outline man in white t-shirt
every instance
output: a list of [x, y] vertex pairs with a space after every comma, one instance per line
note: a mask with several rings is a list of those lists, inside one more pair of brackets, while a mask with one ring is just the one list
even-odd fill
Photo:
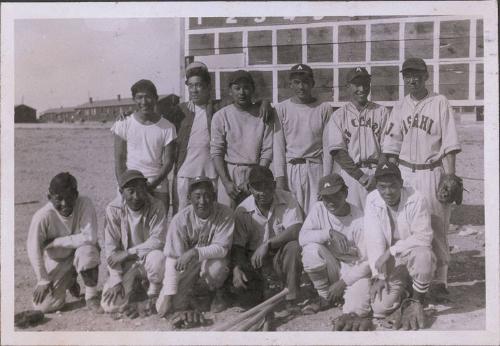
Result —
[[173, 166], [176, 134], [175, 128], [171, 123], [155, 111], [158, 97], [155, 85], [150, 80], [140, 80], [131, 87], [132, 95], [137, 106], [137, 110], [129, 116], [117, 121], [110, 130], [114, 133], [115, 161], [115, 174], [118, 179], [127, 169], [140, 171], [146, 177], [148, 190], [154, 196], [163, 202], [167, 213], [170, 203], [169, 190], [167, 176]]

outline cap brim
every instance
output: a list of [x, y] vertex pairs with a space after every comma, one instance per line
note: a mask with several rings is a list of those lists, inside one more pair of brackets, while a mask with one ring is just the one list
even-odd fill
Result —
[[319, 194], [322, 195], [329, 195], [334, 194], [341, 190], [343, 186], [334, 186], [332, 187], [331, 187], [320, 190]]
[[138, 177], [132, 177], [123, 182], [120, 185], [121, 188], [125, 187], [127, 184], [135, 180], [141, 180], [146, 181], [148, 180], [144, 177], [136, 176]]

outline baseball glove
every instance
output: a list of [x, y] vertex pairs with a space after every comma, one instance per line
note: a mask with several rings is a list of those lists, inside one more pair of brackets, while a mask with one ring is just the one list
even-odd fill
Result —
[[26, 328], [32, 326], [34, 326], [40, 323], [44, 320], [44, 316], [43, 312], [36, 310], [27, 310], [19, 313], [15, 314], [14, 319], [15, 326], [21, 328]]
[[209, 325], [211, 321], [207, 319], [205, 319], [203, 313], [196, 310], [186, 310], [177, 312], [173, 315], [171, 320], [172, 326], [176, 329], [186, 329]]
[[442, 203], [450, 204], [454, 202], [458, 205], [462, 204], [463, 194], [463, 180], [459, 177], [454, 174], [446, 174], [441, 177], [436, 194], [438, 200]]
[[422, 304], [418, 300], [407, 298], [402, 302], [400, 306], [388, 319], [392, 319], [392, 329], [414, 330], [423, 329], [425, 326], [425, 316]]
[[373, 330], [374, 326], [373, 327], [372, 319], [368, 317], [361, 317], [354, 313], [347, 314], [343, 314], [332, 321], [333, 325], [333, 331], [368, 331]]

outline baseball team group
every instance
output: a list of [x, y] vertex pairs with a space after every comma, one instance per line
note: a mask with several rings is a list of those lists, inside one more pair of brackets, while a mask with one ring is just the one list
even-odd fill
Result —
[[[211, 312], [218, 313], [232, 306], [254, 306], [270, 297], [274, 284], [287, 289], [286, 297], [264, 321], [261, 330], [270, 330], [274, 319], [314, 313], [340, 306], [343, 314], [335, 320], [335, 330], [365, 330], [373, 328], [372, 321], [380, 319], [399, 329], [421, 329], [427, 327], [424, 308], [429, 301], [447, 300], [447, 274], [450, 258], [447, 236], [451, 203], [442, 201], [437, 194], [441, 179], [455, 176], [455, 157], [461, 150], [451, 106], [445, 97], [427, 89], [428, 70], [424, 59], [408, 58], [402, 66], [401, 74], [409, 93], [390, 110], [369, 100], [371, 77], [366, 68], [357, 66], [348, 72], [346, 89], [351, 100], [334, 112], [330, 103], [318, 101], [313, 95], [315, 83], [313, 71], [307, 64], [296, 64], [288, 72], [291, 97], [277, 104], [255, 99], [256, 87], [250, 72], [242, 70], [231, 72], [227, 86], [231, 104], [212, 99], [210, 73], [204, 63], [194, 62], [186, 67], [185, 81], [190, 98], [166, 114], [159, 114], [157, 89], [150, 80], [140, 80], [130, 88], [137, 107], [133, 114], [120, 116], [112, 127], [117, 194], [105, 209], [103, 244], [99, 244], [96, 211], [90, 198], [78, 194], [76, 177], [65, 171], [50, 179], [47, 203], [33, 215], [27, 242], [29, 258], [37, 279], [33, 294], [34, 309], [47, 313], [62, 309], [68, 292], [78, 298], [81, 290], [77, 277], [82, 277], [87, 308], [96, 313], [137, 313], [134, 303], [141, 294], [148, 313], [169, 318], [181, 312], [183, 327], [197, 326], [204, 321], [195, 297], [200, 290], [208, 296]], [[96, 287], [102, 250], [108, 275], [101, 292]], [[315, 294], [304, 302], [304, 291], [308, 285]], [[174, 170], [171, 192], [167, 176]], [[166, 218], [171, 207], [172, 219]]]

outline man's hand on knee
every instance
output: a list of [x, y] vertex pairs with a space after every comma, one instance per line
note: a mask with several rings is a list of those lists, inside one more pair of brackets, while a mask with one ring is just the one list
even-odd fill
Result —
[[33, 300], [35, 304], [41, 304], [49, 293], [51, 293], [53, 289], [53, 286], [51, 282], [50, 282], [46, 284], [38, 284], [35, 289], [33, 295]]
[[245, 289], [247, 288], [246, 284], [248, 281], [248, 280], [244, 272], [237, 266], [233, 268], [233, 286], [236, 288], [241, 288]]
[[109, 305], [111, 305], [115, 304], [118, 297], [124, 298], [125, 296], [125, 292], [122, 283], [119, 283], [114, 286], [106, 291], [103, 295], [103, 302]]
[[416, 330], [425, 328], [425, 316], [422, 303], [420, 301], [413, 299], [405, 299], [401, 305], [401, 312], [396, 319], [393, 326], [394, 329], [412, 330]]
[[389, 291], [389, 286], [386, 280], [375, 278], [370, 288], [370, 298], [372, 302], [374, 301], [377, 296], [381, 299], [382, 299], [382, 295], [384, 288], [388, 293]]

